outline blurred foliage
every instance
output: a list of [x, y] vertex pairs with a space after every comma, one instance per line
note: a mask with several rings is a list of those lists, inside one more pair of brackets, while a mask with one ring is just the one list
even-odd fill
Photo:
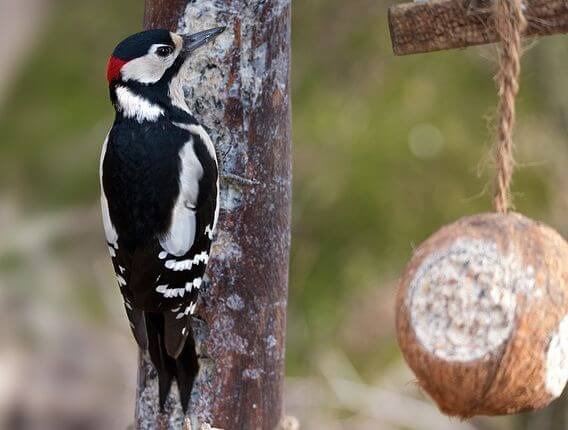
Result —
[[113, 117], [107, 96], [108, 90], [105, 78], [106, 62], [117, 40], [139, 30], [143, 9], [136, 0], [78, 2], [71, 0], [58, 0], [52, 5], [50, 22], [28, 63], [14, 84], [10, 95], [0, 114], [1, 145], [0, 154], [2, 165], [0, 180], [7, 190], [20, 193], [27, 205], [39, 209], [94, 201], [98, 191], [98, 157], [101, 142]]
[[[340, 336], [340, 329], [362, 311], [361, 304], [383, 286], [394, 296], [394, 282], [412, 248], [441, 226], [465, 215], [491, 209], [491, 158], [492, 133], [487, 119], [495, 110], [496, 92], [492, 78], [496, 68], [494, 47], [478, 48], [395, 58], [391, 52], [384, 2], [365, 0], [346, 2], [317, 0], [295, 3], [293, 19], [294, 186], [294, 218], [288, 363], [291, 374], [306, 372], [306, 357], [314, 357], [314, 349], [339, 344], [362, 370], [376, 373], [393, 359], [399, 359], [392, 335], [392, 312], [382, 316], [377, 307], [369, 311], [376, 324], [391, 326], [391, 336], [379, 343], [365, 332], [355, 333], [363, 347], [355, 353]], [[525, 58], [522, 90], [519, 99], [519, 129], [526, 129], [522, 121], [530, 121], [550, 141], [554, 136], [549, 127], [556, 108], [544, 102], [558, 89], [542, 88], [556, 75], [560, 83], [565, 75], [565, 67], [550, 69], [543, 60], [566, 52], [566, 44], [550, 38], [530, 50]], [[544, 159], [534, 144], [518, 132], [518, 146], [533, 145], [527, 160], [518, 150], [520, 162], [538, 162], [517, 171], [514, 188], [517, 209], [537, 219], [548, 217], [552, 180], [550, 160]], [[562, 141], [552, 141], [558, 153], [565, 149]]]
[[[467, 214], [490, 210], [491, 164], [488, 155], [492, 141], [487, 119], [493, 113], [497, 95], [492, 78], [495, 71], [494, 48], [490, 47], [403, 57], [392, 56], [386, 20], [387, 3], [380, 1], [307, 0], [293, 3], [294, 200], [288, 347], [288, 371], [292, 376], [314, 373], [320, 353], [331, 347], [342, 349], [365, 375], [375, 375], [399, 357], [394, 338], [392, 314], [396, 278], [413, 248], [440, 226]], [[140, 28], [142, 4], [134, 0], [81, 2], [62, 0], [55, 2], [47, 29], [1, 111], [0, 178], [4, 194], [17, 198], [30, 212], [97, 204], [99, 149], [112, 118], [104, 75], [106, 60], [116, 41]], [[566, 41], [550, 37], [530, 49], [525, 57], [522, 89], [519, 103], [518, 168], [514, 187], [517, 209], [533, 217], [551, 222], [563, 232], [568, 228], [560, 213], [566, 208], [561, 192], [565, 178], [566, 144]], [[17, 254], [0, 260], [1, 267], [15, 268], [20, 264]]]

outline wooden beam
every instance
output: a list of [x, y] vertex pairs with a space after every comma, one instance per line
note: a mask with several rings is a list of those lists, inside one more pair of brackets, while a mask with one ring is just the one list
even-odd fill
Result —
[[[425, 2], [407, 3], [390, 7], [388, 17], [393, 50], [396, 55], [403, 55], [459, 48], [496, 42], [497, 36], [494, 27], [491, 11], [491, 2], [487, 0], [434, 0]], [[568, 0], [527, 0], [525, 14], [529, 24], [524, 34], [525, 37], [540, 36], [568, 33]]]

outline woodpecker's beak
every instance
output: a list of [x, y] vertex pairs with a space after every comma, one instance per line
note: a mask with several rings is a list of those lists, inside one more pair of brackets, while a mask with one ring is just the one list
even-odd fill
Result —
[[187, 54], [192, 52], [196, 50], [196, 49], [213, 40], [220, 34], [224, 31], [226, 27], [218, 27], [216, 28], [210, 29], [189, 35], [182, 35], [184, 43], [182, 50], [182, 52]]

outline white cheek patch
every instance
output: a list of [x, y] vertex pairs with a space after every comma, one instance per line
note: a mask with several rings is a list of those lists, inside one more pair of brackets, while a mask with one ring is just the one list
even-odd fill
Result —
[[155, 56], [151, 48], [150, 52], [144, 56], [130, 61], [121, 67], [121, 71], [122, 79], [125, 81], [133, 80], [145, 84], [152, 84], [158, 82], [162, 77], [167, 69], [172, 65], [175, 58], [168, 59], [167, 61], [161, 60]]

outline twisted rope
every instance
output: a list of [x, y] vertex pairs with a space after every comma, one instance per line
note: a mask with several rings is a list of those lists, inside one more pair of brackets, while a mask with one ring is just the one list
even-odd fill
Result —
[[513, 154], [513, 131], [515, 120], [515, 100], [519, 88], [520, 58], [522, 54], [521, 35], [527, 24], [522, 8], [522, 0], [495, 0], [495, 18], [496, 30], [501, 41], [500, 58], [500, 69], [496, 77], [499, 97], [497, 133], [498, 140], [495, 149], [496, 175], [495, 182], [494, 207], [497, 212], [506, 213], [511, 205], [510, 188], [515, 164]]

